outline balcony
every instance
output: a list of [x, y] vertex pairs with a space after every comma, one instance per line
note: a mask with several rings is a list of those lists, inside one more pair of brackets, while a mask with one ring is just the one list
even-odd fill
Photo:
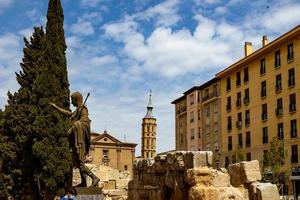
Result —
[[203, 103], [204, 102], [214, 98], [219, 96], [218, 93], [219, 92], [213, 92], [209, 94], [206, 94], [202, 99]]
[[186, 107], [182, 107], [178, 109], [177, 109], [176, 113], [178, 114], [176, 115], [182, 114], [180, 113], [186, 112]]

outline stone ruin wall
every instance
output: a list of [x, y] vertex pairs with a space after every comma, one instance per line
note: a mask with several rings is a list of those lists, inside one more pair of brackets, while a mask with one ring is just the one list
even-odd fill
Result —
[[133, 175], [133, 180], [129, 182], [128, 189], [128, 200], [279, 200], [279, 194], [276, 186], [270, 183], [260, 183], [261, 177], [259, 162], [255, 160], [247, 162], [242, 162], [230, 165], [228, 171], [224, 169], [217, 170], [212, 168], [212, 152], [208, 151], [200, 151], [196, 152], [188, 151], [176, 151], [163, 156], [158, 156], [153, 160], [146, 159], [138, 161], [134, 164]]

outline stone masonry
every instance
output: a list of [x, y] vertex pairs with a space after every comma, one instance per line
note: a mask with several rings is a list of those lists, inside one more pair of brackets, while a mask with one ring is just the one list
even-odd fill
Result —
[[217, 170], [212, 168], [212, 152], [208, 151], [176, 151], [163, 156], [156, 156], [154, 160], [145, 159], [135, 162], [133, 170], [133, 180], [129, 182], [128, 195], [128, 200], [272, 200], [279, 200], [279, 194], [276, 186], [269, 183], [260, 183], [261, 175], [258, 161], [255, 160], [247, 162], [242, 162], [230, 165], [228, 170], [222, 169]]

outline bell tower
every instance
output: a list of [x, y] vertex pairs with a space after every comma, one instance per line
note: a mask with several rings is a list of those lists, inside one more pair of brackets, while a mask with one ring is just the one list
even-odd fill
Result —
[[143, 117], [142, 128], [142, 138], [141, 145], [142, 143], [141, 152], [141, 157], [144, 158], [153, 159], [156, 155], [156, 127], [157, 127], [156, 123], [156, 119], [153, 115], [152, 109], [153, 111], [152, 98], [152, 92], [150, 89], [150, 93], [149, 100], [147, 108], [147, 112], [144, 118]]

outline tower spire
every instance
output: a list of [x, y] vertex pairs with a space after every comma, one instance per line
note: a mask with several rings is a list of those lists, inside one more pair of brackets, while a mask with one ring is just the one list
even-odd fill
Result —
[[147, 107], [147, 112], [144, 118], [154, 118], [152, 111], [153, 110], [152, 99], [152, 90], [150, 90], [149, 101]]

